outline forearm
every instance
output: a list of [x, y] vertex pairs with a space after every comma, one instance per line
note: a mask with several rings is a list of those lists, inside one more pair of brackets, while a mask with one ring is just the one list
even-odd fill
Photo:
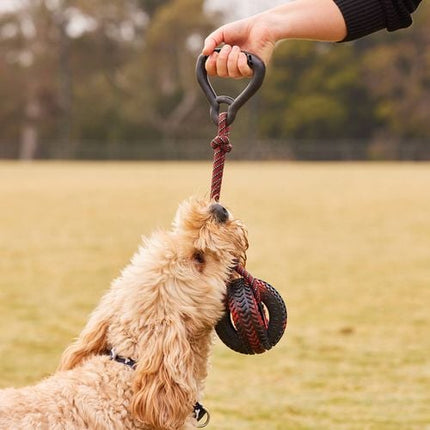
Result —
[[[241, 54], [240, 50], [252, 52], [257, 55], [268, 65], [277, 42], [286, 39], [301, 39], [336, 42], [356, 39], [384, 28], [390, 31], [411, 25], [411, 15], [421, 0], [293, 0], [284, 4], [248, 18], [227, 24], [214, 31], [206, 38], [202, 52], [209, 57], [206, 63], [206, 69], [210, 75], [214, 75], [237, 78], [252, 75], [252, 70], [248, 67], [245, 55]], [[224, 44], [219, 54], [213, 51], [216, 47]]]
[[334, 41], [353, 40], [375, 32], [384, 28], [391, 31], [410, 26], [412, 22], [411, 16], [422, 0], [294, 0], [280, 6], [266, 11], [254, 17], [256, 21], [261, 20], [265, 22], [273, 40], [292, 39], [304, 39], [326, 41]]
[[[252, 71], [247, 64], [245, 55], [240, 54], [240, 50], [248, 51], [257, 55], [267, 64], [269, 63], [275, 46], [278, 41], [285, 39], [303, 39], [327, 41], [339, 41], [344, 39], [347, 33], [345, 22], [342, 14], [333, 0], [294, 0], [251, 17], [224, 25], [213, 32], [205, 40], [203, 54], [209, 56], [206, 62], [206, 69], [210, 75], [214, 75], [237, 78], [252, 75]], [[225, 44], [218, 56], [214, 49], [221, 44]]]
[[277, 41], [285, 39], [301, 39], [327, 41], [338, 41], [342, 40], [346, 37], [347, 31], [345, 21], [339, 8], [333, 0], [295, 0], [285, 4], [263, 12], [255, 17], [256, 21], [260, 20], [264, 21], [267, 28], [272, 34], [271, 39]]

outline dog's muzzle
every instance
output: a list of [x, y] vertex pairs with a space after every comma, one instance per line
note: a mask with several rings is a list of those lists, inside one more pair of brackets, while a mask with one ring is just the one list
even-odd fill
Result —
[[225, 208], [221, 205], [219, 203], [215, 203], [210, 206], [210, 212], [218, 223], [225, 223], [229, 218], [229, 213], [226, 208]]

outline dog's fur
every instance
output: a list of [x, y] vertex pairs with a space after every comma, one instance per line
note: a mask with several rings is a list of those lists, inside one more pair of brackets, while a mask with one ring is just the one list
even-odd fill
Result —
[[[130, 429], [175, 430], [196, 428], [196, 421], [193, 417], [193, 405], [200, 399], [207, 370], [207, 363], [212, 341], [213, 328], [222, 315], [224, 308], [225, 285], [232, 275], [232, 269], [238, 261], [243, 262], [248, 244], [246, 231], [242, 223], [228, 214], [225, 220], [219, 220], [214, 212], [214, 203], [191, 198], [180, 205], [170, 231], [158, 231], [147, 239], [98, 305], [79, 337], [64, 353], [58, 370], [54, 375], [34, 386], [0, 391], [0, 429], [62, 429]], [[136, 369], [110, 359], [106, 352], [113, 347], [118, 355], [131, 358], [137, 362]]]

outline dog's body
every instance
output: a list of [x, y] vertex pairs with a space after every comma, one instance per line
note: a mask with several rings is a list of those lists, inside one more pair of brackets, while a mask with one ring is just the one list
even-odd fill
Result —
[[[244, 259], [248, 244], [244, 227], [219, 204], [193, 200], [183, 202], [178, 211], [171, 231], [154, 233], [139, 250], [94, 311], [78, 339], [64, 352], [59, 369], [54, 375], [35, 386], [0, 391], [0, 429], [110, 429], [183, 430], [194, 428], [193, 406], [201, 397], [212, 340], [213, 328], [224, 312], [225, 287], [237, 262]], [[132, 359], [136, 364], [132, 366], [113, 360], [108, 354], [113, 348], [118, 356]]]
[[119, 363], [111, 361], [109, 356], [96, 355], [86, 360], [82, 365], [68, 371], [59, 372], [35, 386], [18, 389], [8, 389], [0, 391], [0, 429], [17, 430], [36, 429], [45, 430], [98, 429], [147, 428], [140, 422], [132, 419], [128, 412], [132, 397], [132, 369]]

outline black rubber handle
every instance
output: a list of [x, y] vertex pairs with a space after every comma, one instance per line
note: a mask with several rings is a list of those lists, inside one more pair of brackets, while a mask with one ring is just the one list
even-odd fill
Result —
[[[224, 95], [218, 96], [212, 86], [208, 79], [205, 64], [208, 57], [203, 55], [199, 55], [196, 66], [196, 72], [197, 80], [201, 87], [210, 105], [210, 115], [214, 123], [218, 126], [218, 120], [220, 105], [223, 103], [228, 105], [227, 114], [227, 125], [230, 125], [234, 120], [238, 111], [257, 91], [262, 85], [265, 75], [265, 67], [264, 63], [260, 58], [253, 54], [243, 51], [247, 57], [248, 64], [253, 71], [252, 77], [250, 81], [243, 91], [235, 98]], [[219, 47], [215, 50], [219, 52]]]

